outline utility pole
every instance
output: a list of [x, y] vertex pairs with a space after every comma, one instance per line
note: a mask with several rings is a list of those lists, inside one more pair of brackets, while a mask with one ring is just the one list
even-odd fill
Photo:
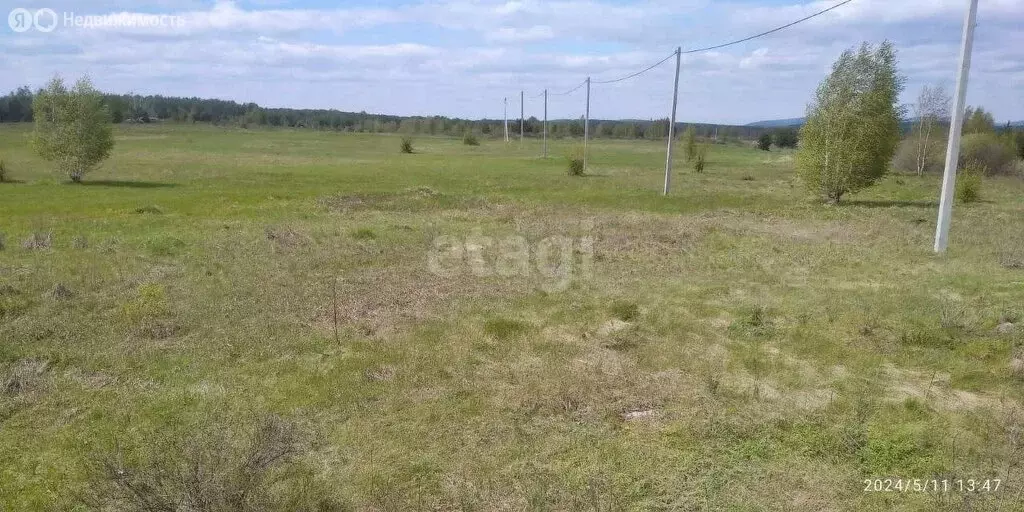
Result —
[[520, 129], [520, 145], [521, 147], [524, 139], [524, 91], [521, 90], [521, 106]]
[[544, 91], [544, 115], [543, 136], [544, 158], [548, 158], [547, 136], [547, 132], [548, 112], [548, 92], [546, 88]]
[[508, 125], [507, 108], [507, 96], [504, 99], [504, 138], [506, 143], [510, 142], [509, 141]]
[[960, 66], [951, 121], [937, 225], [934, 249], [936, 253], [944, 253], [948, 246], [948, 240], [954, 196], [960, 144], [972, 50], [978, 0], [969, 0], [970, 2], [964, 23]]
[[669, 195], [671, 183], [672, 163], [674, 137], [676, 120], [680, 66], [681, 56], [681, 47], [677, 47], [676, 54], [676, 70], [672, 102], [670, 122], [668, 130], [668, 141], [663, 195], [667, 196]]
[[589, 131], [590, 96], [591, 78], [588, 76], [586, 80], [586, 104], [585, 115], [584, 138], [584, 153], [583, 157], [584, 171], [586, 173], [588, 157], [587, 159]]

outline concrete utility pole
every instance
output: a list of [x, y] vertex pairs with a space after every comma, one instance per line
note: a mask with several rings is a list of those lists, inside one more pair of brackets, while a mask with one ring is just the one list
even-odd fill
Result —
[[547, 135], [548, 109], [548, 92], [546, 88], [544, 91], [544, 115], [543, 136], [544, 158], [548, 158]]
[[506, 143], [510, 142], [509, 141], [508, 125], [507, 108], [507, 96], [504, 99], [504, 138]]
[[676, 70], [673, 94], [670, 121], [668, 132], [668, 139], [665, 174], [664, 185], [664, 196], [669, 195], [671, 183], [672, 164], [673, 148], [677, 109], [679, 77], [681, 57], [681, 47], [677, 47], [676, 54]]
[[520, 145], [521, 147], [524, 139], [524, 91], [521, 90], [521, 106], [520, 129]]
[[978, 0], [970, 0], [968, 11], [964, 23], [959, 72], [951, 121], [939, 210], [934, 249], [936, 253], [944, 253], [948, 246], [948, 240], [955, 189], [956, 174], [958, 165], [959, 150], [965, 107], [967, 87], [971, 58]]
[[586, 172], [587, 168], [588, 155], [587, 154], [588, 149], [589, 127], [590, 97], [591, 78], [588, 76], [586, 80], [586, 104], [585, 115], [584, 138], [584, 154], [583, 156], [584, 172]]

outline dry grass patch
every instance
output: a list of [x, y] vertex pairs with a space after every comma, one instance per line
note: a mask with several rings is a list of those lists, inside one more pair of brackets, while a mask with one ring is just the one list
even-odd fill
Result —
[[22, 408], [30, 406], [42, 397], [47, 391], [50, 383], [49, 372], [49, 361], [34, 359], [23, 359], [12, 363], [0, 364], [0, 408], [0, 424]]
[[181, 439], [157, 440], [147, 454], [125, 454], [119, 446], [109, 453], [97, 455], [91, 468], [92, 480], [89, 491], [81, 498], [84, 503], [102, 510], [152, 512], [189, 510], [198, 512], [319, 511], [341, 510], [341, 506], [313, 486], [310, 473], [303, 470], [299, 460], [309, 446], [293, 423], [271, 415], [237, 434], [235, 425], [218, 425], [205, 427]]
[[451, 276], [439, 276], [428, 272], [425, 260], [421, 266], [414, 264], [393, 267], [365, 269], [345, 276], [337, 282], [337, 304], [327, 303], [323, 311], [316, 315], [313, 325], [325, 332], [333, 331], [336, 318], [339, 325], [351, 327], [364, 334], [379, 336], [393, 333], [412, 324], [452, 313], [463, 301], [505, 297], [514, 293], [523, 293], [531, 289], [529, 281], [523, 279], [487, 278], [472, 276], [468, 271]]
[[488, 204], [486, 200], [480, 197], [459, 196], [444, 194], [426, 186], [419, 186], [406, 189], [400, 192], [345, 194], [318, 198], [318, 204], [329, 211], [339, 213], [367, 210], [404, 212], [418, 212], [451, 209], [465, 210], [484, 207]]
[[308, 245], [312, 242], [311, 238], [304, 234], [287, 226], [267, 226], [264, 231], [267, 240], [271, 241], [276, 249], [287, 250]]
[[919, 400], [937, 409], [949, 411], [968, 411], [980, 408], [995, 410], [1002, 408], [1007, 401], [1016, 402], [1005, 397], [950, 388], [951, 374], [943, 372], [934, 372], [930, 373], [900, 368], [893, 365], [888, 365], [884, 368], [886, 380], [885, 386], [888, 391], [888, 399], [895, 402], [902, 402], [909, 398]]

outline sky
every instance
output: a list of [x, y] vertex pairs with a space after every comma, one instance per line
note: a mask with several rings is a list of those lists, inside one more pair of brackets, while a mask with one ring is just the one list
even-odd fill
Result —
[[[542, 90], [549, 89], [549, 118], [576, 118], [584, 113], [585, 88], [560, 96], [590, 76], [596, 81], [614, 79], [638, 71], [670, 55], [678, 45], [687, 50], [733, 40], [782, 25], [835, 4], [840, 0], [475, 0], [404, 1], [400, 0], [0, 0], [0, 13], [9, 14], [7, 26], [0, 23], [0, 92], [26, 84], [36, 89], [56, 74], [72, 81], [86, 74], [106, 92], [218, 98], [273, 107], [323, 108], [400, 115], [443, 115], [470, 118], [502, 118], [506, 96], [510, 118], [519, 118], [520, 91], [525, 91], [525, 116], [543, 117]], [[817, 87], [841, 52], [862, 42], [894, 41], [899, 53], [900, 70], [907, 80], [902, 102], [911, 104], [926, 83], [954, 90], [967, 0], [855, 0], [833, 11], [773, 35], [720, 50], [682, 56], [678, 120], [740, 124], [761, 120], [802, 116]], [[1024, 119], [1024, 0], [981, 0], [967, 101], [992, 112], [999, 123]], [[646, 119], [667, 117], [671, 106], [675, 61], [671, 59], [643, 75], [613, 84], [593, 84], [591, 91], [592, 119]], [[39, 25], [53, 30], [44, 32], [15, 18], [20, 7], [31, 13], [50, 8], [57, 17], [40, 16]], [[103, 14], [105, 23], [85, 23]]]

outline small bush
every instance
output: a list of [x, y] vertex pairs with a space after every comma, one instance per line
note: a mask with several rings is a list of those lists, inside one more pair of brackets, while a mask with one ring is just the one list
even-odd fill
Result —
[[241, 433], [232, 428], [216, 426], [200, 429], [180, 438], [157, 440], [158, 445], [149, 456], [122, 452], [120, 445], [109, 452], [95, 455], [90, 466], [91, 486], [80, 498], [83, 503], [98, 510], [145, 511], [307, 511], [337, 510], [342, 508], [314, 485], [312, 473], [301, 460], [309, 444], [295, 425], [276, 416], [268, 416], [258, 424]]
[[401, 141], [401, 152], [405, 154], [411, 154], [414, 152], [413, 143], [413, 139], [408, 137], [403, 137]]
[[0, 160], [0, 183], [5, 182], [7, 177], [7, 173], [3, 160]]
[[975, 164], [968, 166], [960, 171], [960, 175], [957, 180], [955, 193], [959, 202], [966, 204], [976, 202], [980, 199], [983, 180], [984, 169]]
[[463, 138], [463, 144], [470, 146], [478, 146], [480, 145], [479, 141], [475, 135], [471, 132], [467, 132]]
[[37, 250], [50, 248], [52, 244], [52, 233], [46, 232], [47, 233], [40, 232], [31, 234], [22, 244], [22, 247], [29, 250]]
[[706, 163], [706, 153], [704, 147], [701, 147], [697, 152], [695, 157], [694, 164], [694, 170], [698, 173], [702, 173], [705, 167]]
[[135, 210], [135, 213], [140, 214], [161, 214], [164, 212], [160, 207], [152, 205], [148, 205], [146, 206], [140, 207]]
[[568, 174], [571, 176], [584, 176], [584, 157], [582, 148], [577, 147], [568, 155]]
[[765, 151], [769, 151], [773, 141], [771, 135], [768, 133], [763, 133], [759, 138], [757, 142], [757, 146], [759, 150]]
[[969, 135], [963, 137], [961, 144], [959, 163], [960, 168], [966, 168], [969, 164], [974, 164], [983, 168], [983, 174], [988, 175], [1013, 174], [1015, 158], [1011, 149], [993, 133], [978, 133]]

